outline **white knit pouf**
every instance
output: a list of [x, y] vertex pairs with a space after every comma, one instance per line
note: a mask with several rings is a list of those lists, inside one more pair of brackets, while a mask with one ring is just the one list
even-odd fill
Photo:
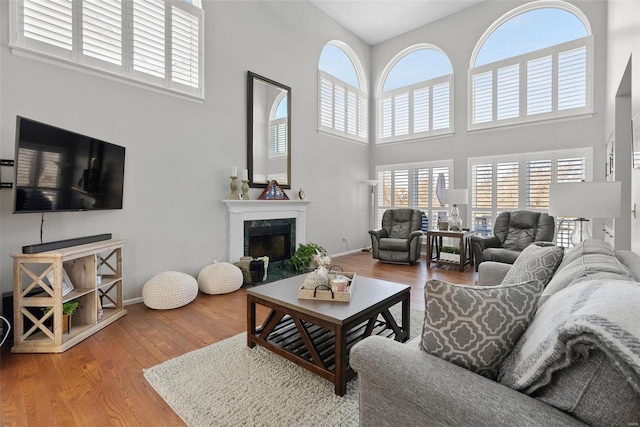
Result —
[[191, 302], [197, 297], [198, 291], [198, 285], [195, 278], [185, 273], [174, 271], [170, 271], [157, 274], [152, 278], [143, 286], [142, 295], [144, 304], [148, 307], [154, 309], [172, 309], [181, 307]]
[[234, 265], [226, 262], [217, 262], [203, 268], [198, 275], [197, 281], [200, 291], [207, 294], [220, 294], [232, 292], [240, 288], [243, 283], [243, 275], [241, 269]]

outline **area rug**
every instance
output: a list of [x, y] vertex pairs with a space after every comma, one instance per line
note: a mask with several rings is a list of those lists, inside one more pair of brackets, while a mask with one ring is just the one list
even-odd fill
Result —
[[[247, 348], [245, 332], [217, 343], [191, 352], [145, 370], [144, 376], [156, 391], [189, 426], [358, 426], [358, 416], [357, 377], [348, 383], [346, 395], [341, 397], [335, 395], [332, 383], [261, 347]], [[418, 310], [411, 310], [410, 337], [418, 335], [421, 331], [424, 314]], [[392, 312], [397, 319], [397, 310]]]

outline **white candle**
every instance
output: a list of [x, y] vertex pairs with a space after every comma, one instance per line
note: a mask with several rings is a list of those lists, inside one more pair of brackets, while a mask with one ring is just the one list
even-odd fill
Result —
[[248, 169], [243, 169], [243, 180], [248, 180]]
[[232, 168], [231, 176], [236, 177], [237, 177], [237, 168], [238, 167], [234, 166]]

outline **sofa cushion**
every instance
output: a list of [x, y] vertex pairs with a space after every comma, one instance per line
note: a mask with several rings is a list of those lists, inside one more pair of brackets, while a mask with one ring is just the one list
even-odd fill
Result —
[[486, 261], [503, 262], [501, 263], [513, 264], [520, 254], [521, 252], [518, 250], [513, 250], [501, 248], [488, 248], [483, 251], [482, 255], [484, 260]]
[[467, 285], [451, 284], [437, 280], [429, 280], [425, 286], [425, 296], [426, 306], [421, 345], [422, 349], [443, 359], [492, 379], [496, 377], [501, 363], [507, 356], [532, 319], [543, 286], [539, 280], [517, 284], [482, 287]]
[[612, 364], [602, 351], [592, 350], [585, 359], [581, 359], [569, 366], [553, 374], [550, 383], [534, 392], [531, 396], [572, 415], [581, 421], [594, 426], [632, 425], [637, 422], [640, 412], [640, 397], [626, 381], [619, 371]]
[[525, 248], [520, 255], [515, 261], [512, 267], [502, 281], [502, 285], [520, 283], [533, 280], [539, 281], [543, 288], [548, 284], [557, 268], [563, 258], [563, 248], [559, 246], [549, 246], [545, 244], [540, 246], [534, 243]]

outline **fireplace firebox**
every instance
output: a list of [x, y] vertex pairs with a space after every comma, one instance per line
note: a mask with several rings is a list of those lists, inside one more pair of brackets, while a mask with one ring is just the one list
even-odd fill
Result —
[[295, 250], [295, 229], [296, 223], [295, 218], [287, 218], [283, 219], [244, 221], [244, 255], [253, 257], [268, 256], [270, 263], [278, 261], [285, 261], [289, 259]]

